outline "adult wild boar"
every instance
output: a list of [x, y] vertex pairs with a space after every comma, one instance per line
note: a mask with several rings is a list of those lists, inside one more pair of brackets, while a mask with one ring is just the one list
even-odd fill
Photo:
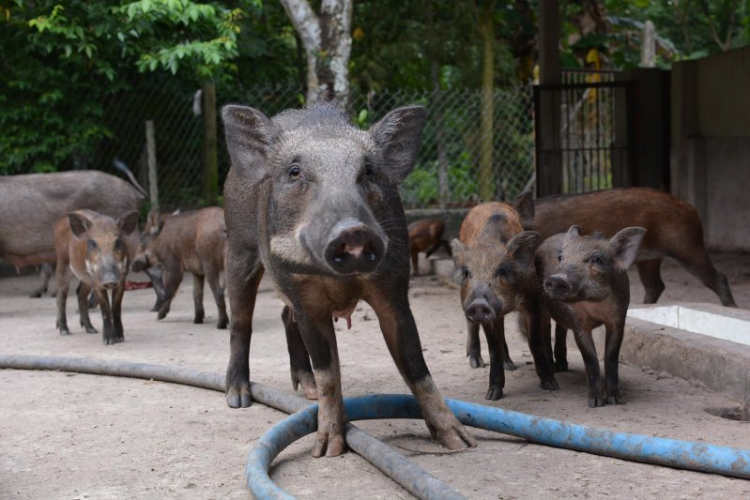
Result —
[[426, 109], [416, 106], [394, 109], [367, 132], [352, 126], [342, 110], [331, 104], [314, 104], [303, 110], [289, 110], [271, 119], [255, 109], [232, 105], [223, 108], [222, 113], [232, 165], [225, 186], [225, 206], [228, 240], [227, 289], [232, 311], [230, 360], [227, 371], [227, 401], [230, 407], [250, 406], [249, 351], [256, 292], [263, 273], [268, 272], [299, 329], [287, 329], [294, 344], [309, 351], [320, 403], [317, 436], [312, 455], [339, 456], [345, 450], [344, 431], [346, 417], [343, 405], [339, 363], [333, 318], [350, 318], [359, 300], [367, 301], [375, 311], [391, 355], [418, 402], [430, 432], [449, 450], [476, 446], [476, 442], [445, 405], [425, 363], [415, 322], [408, 301], [409, 259], [406, 222], [397, 187], [412, 168], [420, 145]]
[[[546, 353], [550, 360], [553, 356], [550, 338], [550, 317], [562, 328], [556, 331], [555, 355], [558, 366], [567, 365], [565, 341], [566, 329], [572, 329], [577, 344], [584, 360], [588, 383], [588, 406], [593, 407], [620, 403], [618, 370], [619, 354], [623, 338], [626, 315], [630, 300], [630, 289], [627, 269], [635, 258], [646, 230], [639, 227], [624, 228], [609, 240], [600, 233], [581, 236], [579, 227], [574, 225], [564, 234], [555, 235], [542, 243], [537, 252], [536, 262], [539, 281], [544, 290], [542, 297], [543, 327]], [[605, 384], [601, 380], [599, 362], [592, 336], [592, 329], [602, 325], [606, 326], [605, 365]]]
[[209, 207], [203, 209], [179, 213], [162, 218], [158, 209], [151, 209], [142, 234], [140, 248], [131, 267], [136, 273], [157, 265], [162, 268], [165, 291], [165, 299], [159, 310], [158, 319], [165, 319], [170, 309], [171, 303], [182, 280], [185, 271], [193, 273], [193, 293], [195, 313], [194, 323], [198, 324], [203, 322], [205, 314], [203, 306], [204, 282], [207, 280], [217, 306], [218, 315], [217, 328], [222, 329], [227, 328], [228, 320], [224, 296], [223, 274], [225, 267], [225, 233], [224, 210], [219, 207]]
[[445, 223], [439, 219], [421, 219], [411, 223], [408, 227], [409, 243], [409, 248], [414, 274], [419, 276], [418, 254], [425, 251], [427, 259], [440, 248], [444, 248], [449, 255], [452, 255], [452, 251], [448, 242], [443, 239], [443, 235], [445, 227]]
[[513, 311], [518, 311], [529, 333], [529, 346], [534, 359], [536, 370], [543, 388], [553, 390], [558, 388], [550, 363], [544, 353], [539, 320], [539, 295], [534, 258], [539, 241], [538, 233], [531, 231], [523, 231], [519, 215], [510, 204], [496, 202], [482, 203], [471, 209], [462, 223], [459, 238], [452, 241], [453, 254], [457, 278], [461, 286], [460, 295], [468, 330], [467, 353], [472, 367], [483, 366], [479, 349], [479, 326], [484, 329], [490, 353], [490, 379], [486, 399], [495, 400], [502, 398], [505, 382], [504, 365], [514, 370], [507, 353], [504, 331], [504, 316]]
[[[54, 231], [56, 224], [70, 212], [82, 209], [88, 209], [115, 218], [128, 211], [137, 210], [139, 203], [144, 197], [144, 191], [136, 184], [132, 185], [117, 177], [94, 170], [54, 173], [7, 176], [0, 177], [0, 227], [0, 257], [18, 268], [29, 265], [53, 264], [56, 260]], [[30, 296], [39, 297], [46, 291], [52, 267], [46, 266], [43, 270], [41, 284]]]
[[[129, 270], [130, 254], [134, 249], [129, 248], [136, 242], [128, 241], [137, 228], [139, 214], [135, 211], [125, 212], [116, 220], [89, 210], [79, 210], [71, 213], [56, 225], [55, 236], [57, 259], [56, 282], [57, 326], [61, 335], [70, 335], [66, 315], [66, 303], [71, 272], [82, 282], [77, 292], [81, 326], [89, 333], [98, 333], [90, 321], [87, 302], [89, 294], [93, 288], [100, 306], [103, 320], [103, 341], [106, 346], [124, 341], [123, 327], [121, 317], [121, 305], [124, 292], [124, 285]], [[109, 290], [113, 291], [111, 303], [108, 294]]]
[[706, 286], [715, 292], [724, 306], [736, 307], [726, 276], [714, 268], [705, 247], [702, 224], [696, 210], [689, 204], [666, 192], [649, 188], [634, 187], [614, 189], [581, 194], [542, 197], [532, 202], [530, 193], [523, 193], [513, 203], [521, 208], [525, 228], [537, 230], [544, 239], [558, 233], [564, 233], [572, 225], [579, 225], [583, 234], [599, 231], [610, 238], [626, 227], [644, 227], [647, 231], [635, 261], [639, 276], [645, 289], [644, 304], [656, 303], [665, 287], [660, 274], [660, 267], [664, 257], [670, 257], [695, 276]]

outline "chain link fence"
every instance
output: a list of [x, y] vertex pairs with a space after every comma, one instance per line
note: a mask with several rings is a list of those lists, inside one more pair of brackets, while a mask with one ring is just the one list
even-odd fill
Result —
[[[134, 85], [131, 89], [112, 98], [104, 107], [103, 126], [107, 133], [91, 156], [82, 161], [75, 161], [69, 168], [90, 168], [113, 172], [112, 162], [117, 157], [132, 169], [145, 189], [149, 189], [145, 121], [153, 121], [160, 205], [165, 209], [196, 208], [204, 205], [203, 136], [203, 119], [200, 113], [200, 96], [166, 83], [162, 85]], [[405, 208], [454, 208], [471, 206], [481, 201], [480, 197], [481, 91], [464, 90], [398, 90], [353, 94], [350, 106], [354, 122], [366, 129], [395, 107], [413, 104], [422, 104], [429, 110], [419, 157], [414, 170], [403, 184], [402, 193]], [[531, 87], [521, 87], [495, 91], [491, 167], [492, 199], [509, 199], [534, 186], [534, 148], [533, 99]], [[287, 108], [301, 107], [304, 103], [304, 90], [296, 88], [253, 87], [229, 94], [217, 87], [217, 108], [230, 102], [252, 106], [271, 116]], [[218, 161], [220, 190], [230, 166], [223, 137], [223, 128], [219, 125]]]

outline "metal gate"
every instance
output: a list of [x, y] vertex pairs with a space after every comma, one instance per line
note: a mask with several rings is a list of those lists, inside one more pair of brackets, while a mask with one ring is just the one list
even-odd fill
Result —
[[[555, 85], [534, 86], [537, 179], [556, 177], [555, 183], [564, 194], [585, 192], [610, 188], [623, 185], [622, 180], [627, 179], [630, 166], [629, 119], [629, 82], [604, 81], [584, 81]], [[544, 133], [557, 135], [545, 139]], [[550, 173], [544, 169], [560, 171]]]

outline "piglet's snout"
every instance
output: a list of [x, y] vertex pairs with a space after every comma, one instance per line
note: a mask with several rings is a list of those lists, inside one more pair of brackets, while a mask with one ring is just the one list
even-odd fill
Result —
[[573, 288], [567, 279], [560, 275], [552, 275], [545, 282], [545, 288], [548, 294], [553, 297], [565, 297], [571, 295], [573, 291]]
[[468, 320], [477, 323], [483, 323], [491, 321], [495, 318], [495, 314], [486, 299], [480, 298], [472, 301], [470, 305], [466, 308], [465, 313]]
[[325, 259], [328, 265], [336, 272], [342, 274], [357, 274], [371, 272], [375, 270], [382, 260], [386, 249], [385, 241], [367, 226], [359, 221], [352, 219], [348, 219], [337, 224], [331, 232], [331, 236], [326, 246]]
[[119, 281], [119, 277], [118, 273], [112, 272], [108, 272], [103, 275], [102, 280], [102, 286], [108, 289], [114, 288], [118, 285]]

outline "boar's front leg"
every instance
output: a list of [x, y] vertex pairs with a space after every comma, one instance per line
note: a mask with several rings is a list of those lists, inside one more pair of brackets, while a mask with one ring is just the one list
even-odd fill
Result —
[[341, 455], [345, 450], [344, 430], [346, 421], [341, 385], [340, 367], [334, 327], [330, 313], [317, 314], [313, 317], [301, 308], [295, 307], [295, 317], [301, 334], [312, 360], [319, 401], [317, 438], [312, 453], [313, 457], [320, 457], [324, 455], [330, 457]]
[[591, 332], [590, 330], [584, 330], [577, 326], [574, 330], [575, 340], [584, 360], [588, 389], [588, 406], [592, 408], [606, 405], [601, 384], [600, 369], [597, 355]]
[[554, 356], [554, 367], [556, 372], [567, 372], [569, 368], [567, 360], [567, 328], [559, 324], [556, 324], [555, 333]]
[[403, 286], [403, 294], [389, 294], [389, 298], [377, 293], [367, 300], [375, 311], [389, 350], [402, 376], [414, 395], [420, 407], [427, 426], [432, 436], [448, 449], [453, 450], [475, 447], [477, 443], [446, 405], [432, 379], [424, 359], [416, 325], [408, 303], [408, 298], [406, 294], [407, 287]]
[[264, 271], [259, 259], [230, 258], [227, 270], [227, 286], [231, 308], [233, 315], [230, 330], [230, 360], [227, 368], [226, 381], [226, 397], [227, 403], [231, 408], [247, 407], [251, 405], [249, 374], [249, 356], [252, 331], [252, 322], [258, 287], [262, 278]]
[[484, 367], [485, 365], [481, 355], [481, 347], [479, 335], [480, 324], [476, 323], [467, 320], [467, 338], [466, 345], [467, 355], [470, 361], [470, 367], [475, 368]]
[[67, 261], [58, 260], [56, 275], [56, 282], [57, 292], [56, 296], [57, 316], [56, 325], [61, 335], [71, 335], [67, 325], [66, 306], [67, 297], [69, 289], [69, 284], [71, 277], [71, 272]]
[[606, 328], [605, 359], [604, 359], [607, 401], [606, 399], [607, 404], [618, 404], [622, 403], [619, 392], [619, 377], [618, 373], [619, 365], [619, 354], [623, 339], [624, 333], [625, 317], [618, 319], [613, 325], [607, 324]]
[[193, 289], [194, 311], [194, 317], [193, 324], [202, 324], [205, 317], [205, 313], [203, 305], [203, 302], [205, 275], [193, 274]]
[[492, 322], [482, 324], [487, 340], [490, 357], [490, 365], [489, 388], [485, 397], [488, 400], [500, 400], [503, 396], [503, 389], [505, 384], [504, 363], [505, 338], [504, 331], [504, 316], [500, 316], [495, 318]]
[[123, 282], [123, 286], [118, 286], [113, 289], [112, 294], [112, 319], [114, 330], [114, 337], [115, 343], [124, 342], [124, 332], [121, 315], [122, 303], [125, 289]]
[[98, 332], [93, 326], [90, 320], [89, 309], [89, 298], [92, 288], [88, 283], [81, 282], [77, 290], [77, 295], [79, 310], [80, 325], [84, 328], [87, 333], [96, 334]]
[[522, 312], [522, 321], [525, 322], [528, 333], [528, 343], [534, 361], [536, 372], [540, 379], [542, 388], [546, 390], [558, 390], [559, 386], [554, 376], [552, 365], [552, 360], [549, 359], [545, 349], [542, 328], [542, 318], [540, 309], [535, 303], [531, 303], [527, 310]]
[[97, 287], [94, 290], [100, 306], [103, 323], [103, 341], [104, 345], [112, 345], [120, 341], [116, 338], [115, 333], [112, 312], [109, 299], [108, 294], [106, 289]]
[[171, 303], [174, 298], [183, 278], [183, 271], [179, 263], [170, 260], [169, 263], [165, 262], [164, 271], [165, 299], [158, 313], [157, 318], [159, 320], [164, 319], [170, 311]]
[[226, 329], [228, 325], [229, 321], [226, 308], [224, 289], [221, 285], [219, 277], [220, 277], [220, 271], [215, 268], [207, 268], [206, 278], [215, 301], [217, 308], [218, 317], [217, 324], [217, 329]]
[[281, 317], [284, 324], [288, 350], [290, 358], [290, 368], [293, 388], [295, 392], [301, 383], [306, 398], [310, 400], [318, 400], [318, 394], [308, 352], [305, 346], [300, 332], [299, 327], [289, 306], [284, 306]]

